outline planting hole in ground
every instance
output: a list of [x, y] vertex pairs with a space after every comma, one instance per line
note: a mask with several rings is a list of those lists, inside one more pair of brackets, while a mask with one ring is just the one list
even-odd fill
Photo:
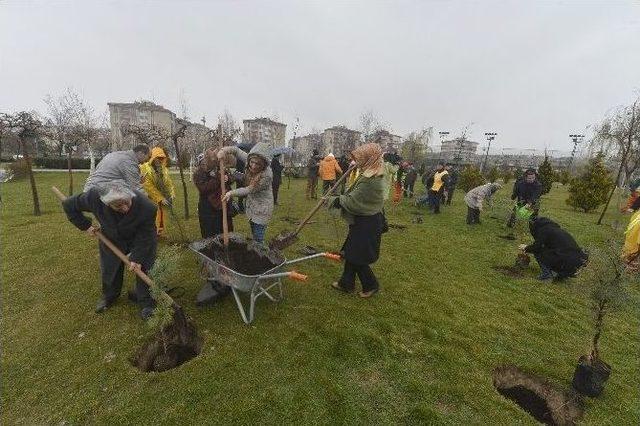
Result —
[[173, 316], [173, 322], [162, 330], [157, 332], [139, 348], [130, 361], [135, 367], [144, 372], [161, 372], [177, 367], [199, 355], [202, 349], [203, 340], [198, 334], [195, 325], [191, 319], [185, 315], [181, 308], [177, 308]]
[[527, 373], [512, 365], [498, 366], [493, 372], [493, 385], [502, 396], [514, 402], [521, 408], [539, 422], [550, 425], [574, 425], [583, 416], [583, 410], [580, 398], [575, 394], [559, 390], [547, 381], [534, 375]]

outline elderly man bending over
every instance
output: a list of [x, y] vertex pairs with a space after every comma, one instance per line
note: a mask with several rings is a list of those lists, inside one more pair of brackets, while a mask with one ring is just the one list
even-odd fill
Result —
[[[156, 256], [157, 236], [155, 225], [156, 207], [143, 193], [129, 189], [124, 181], [118, 180], [90, 189], [86, 192], [70, 197], [62, 203], [69, 220], [79, 229], [95, 237], [95, 233], [98, 229], [121, 250], [125, 253], [130, 253], [131, 270], [138, 269], [147, 272], [153, 265]], [[99, 246], [102, 281], [102, 296], [96, 307], [96, 312], [101, 313], [110, 307], [120, 295], [123, 282], [123, 262], [100, 241]], [[152, 316], [154, 304], [146, 284], [137, 276], [136, 287], [137, 302], [141, 305], [141, 316], [145, 320]], [[81, 212], [91, 212], [101, 225], [96, 226]]]

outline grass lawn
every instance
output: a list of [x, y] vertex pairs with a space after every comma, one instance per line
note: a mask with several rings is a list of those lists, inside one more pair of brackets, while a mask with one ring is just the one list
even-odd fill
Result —
[[[502, 222], [483, 214], [483, 225], [471, 229], [464, 223], [466, 211], [460, 191], [440, 216], [425, 215], [423, 224], [413, 224], [410, 220], [416, 209], [407, 203], [387, 211], [389, 222], [408, 225], [405, 231], [393, 229], [383, 237], [382, 257], [375, 266], [383, 291], [368, 302], [330, 290], [329, 284], [338, 277], [342, 266], [324, 259], [296, 265], [296, 269], [309, 275], [307, 283], [285, 282], [285, 300], [278, 304], [258, 302], [256, 320], [250, 327], [241, 321], [232, 297], [212, 308], [196, 308], [195, 297], [201, 286], [195, 255], [185, 251], [175, 283], [186, 287], [186, 294], [178, 300], [195, 321], [206, 341], [201, 356], [169, 372], [145, 374], [130, 366], [128, 359], [148, 333], [135, 307], [124, 298], [104, 315], [92, 313], [100, 292], [97, 244], [68, 223], [49, 188], [54, 184], [65, 191], [65, 173], [36, 174], [43, 214], [34, 218], [28, 181], [2, 184], [2, 256], [2, 424], [250, 424], [532, 424], [534, 420], [493, 389], [491, 375], [494, 366], [510, 362], [568, 389], [578, 356], [587, 351], [591, 330], [588, 304], [578, 282], [547, 284], [534, 280], [538, 270], [534, 261], [525, 279], [506, 278], [491, 266], [512, 264], [518, 242], [501, 240]], [[601, 354], [614, 369], [601, 398], [587, 400], [583, 424], [640, 424], [640, 317], [631, 303], [608, 319], [602, 339]], [[597, 244], [618, 233], [610, 225], [596, 227], [597, 214], [575, 213], [564, 204], [565, 190], [557, 186], [543, 201], [543, 212], [567, 228], [583, 246]], [[347, 232], [343, 223], [323, 211], [303, 233], [300, 243], [286, 251], [290, 259], [303, 244], [337, 250]], [[293, 180], [289, 190], [285, 178], [277, 211], [266, 237], [292, 226], [280, 219], [285, 216], [300, 218], [313, 204], [304, 200], [304, 181]], [[189, 184], [192, 218], [185, 224], [192, 238], [199, 237], [195, 188]], [[249, 232], [244, 215], [234, 220], [241, 233]], [[626, 225], [628, 218], [613, 214], [606, 219]], [[631, 293], [636, 303], [640, 298], [637, 285]], [[76, 186], [86, 175], [76, 174]], [[125, 287], [134, 281], [129, 274]]]

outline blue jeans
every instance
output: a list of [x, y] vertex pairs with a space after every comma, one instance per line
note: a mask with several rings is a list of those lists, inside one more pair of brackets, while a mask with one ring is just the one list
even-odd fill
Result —
[[251, 221], [250, 220], [250, 224], [253, 240], [259, 243], [263, 243], [267, 225], [258, 224]]

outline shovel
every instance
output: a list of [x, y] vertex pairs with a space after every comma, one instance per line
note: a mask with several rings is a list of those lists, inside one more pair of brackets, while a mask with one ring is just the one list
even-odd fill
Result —
[[[134, 269], [135, 274], [151, 289], [160, 291], [154, 292], [171, 306], [172, 312], [172, 322], [167, 325], [160, 331], [165, 339], [169, 340], [182, 341], [184, 336], [190, 336], [197, 335], [197, 331], [192, 321], [184, 312], [181, 306], [176, 303], [169, 295], [157, 286], [149, 276], [139, 269]], [[106, 237], [99, 229], [95, 234], [100, 241], [107, 247], [128, 267], [131, 263], [127, 256]], [[51, 189], [60, 201], [63, 202], [68, 198], [57, 188], [54, 185]]]
[[293, 232], [289, 231], [282, 231], [269, 242], [269, 246], [271, 249], [282, 250], [288, 247], [297, 241], [298, 237], [297, 236], [302, 229], [322, 206], [326, 201], [328, 196], [332, 194], [356, 166], [354, 165], [348, 168], [336, 182], [323, 196], [312, 210], [308, 214]]

